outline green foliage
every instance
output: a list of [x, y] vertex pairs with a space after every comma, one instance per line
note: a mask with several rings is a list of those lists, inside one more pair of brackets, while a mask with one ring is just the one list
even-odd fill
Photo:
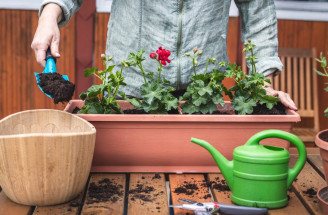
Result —
[[[316, 61], [318, 61], [323, 70], [323, 73], [319, 71], [316, 69], [313, 70], [317, 73], [317, 74], [321, 76], [326, 77], [328, 78], [328, 74], [327, 70], [328, 70], [326, 57], [323, 56], [322, 51], [320, 54], [320, 58], [316, 58]], [[328, 117], [328, 107], [324, 112], [325, 116]], [[325, 91], [328, 92], [328, 87], [327, 88], [326, 86]], [[328, 51], [327, 54], [328, 56]], [[328, 84], [327, 82], [326, 84]]]
[[179, 100], [186, 100], [181, 106], [183, 113], [192, 114], [196, 113], [207, 114], [212, 114], [216, 110], [218, 104], [224, 106], [222, 91], [226, 91], [226, 89], [221, 82], [224, 78], [224, 76], [219, 70], [215, 69], [211, 73], [207, 74], [207, 68], [209, 63], [215, 64], [216, 58], [208, 58], [205, 71], [201, 74], [196, 74], [196, 67], [198, 64], [197, 57], [202, 54], [202, 50], [197, 52], [197, 48], [194, 48], [193, 55], [186, 53], [186, 56], [190, 57], [193, 63], [194, 74], [191, 78], [191, 82], [188, 86], [184, 95]]
[[173, 96], [171, 92], [175, 90], [173, 87], [169, 87], [170, 82], [164, 78], [161, 78], [162, 66], [161, 62], [157, 60], [159, 64], [158, 70], [158, 77], [156, 78], [153, 72], [146, 72], [143, 68], [142, 63], [145, 59], [143, 55], [145, 51], [141, 50], [136, 53], [132, 53], [128, 56], [132, 66], [137, 66], [141, 71], [144, 79], [144, 83], [141, 87], [141, 100], [134, 98], [131, 99], [126, 97], [124, 98], [131, 103], [136, 109], [140, 109], [148, 113], [153, 114], [166, 114], [170, 111], [178, 108], [178, 99]]
[[271, 84], [269, 79], [262, 74], [256, 72], [255, 61], [258, 57], [254, 57], [253, 50], [255, 46], [249, 39], [249, 43], [245, 43], [245, 48], [242, 50], [245, 52], [250, 52], [250, 56], [245, 58], [250, 62], [252, 66], [252, 71], [247, 75], [244, 74], [239, 65], [238, 67], [235, 63], [229, 64], [224, 62], [220, 62], [219, 65], [226, 68], [225, 77], [233, 79], [237, 84], [228, 90], [227, 94], [232, 101], [231, 103], [234, 108], [240, 115], [249, 114], [253, 114], [253, 108], [258, 104], [265, 104], [268, 109], [272, 109], [280, 100], [279, 98], [271, 96], [266, 94], [265, 88], [267, 83]]
[[127, 61], [122, 61], [121, 63], [122, 65], [120, 71], [112, 72], [116, 65], [108, 65], [112, 58], [107, 58], [104, 56], [102, 56], [103, 61], [106, 68], [104, 71], [100, 71], [96, 68], [89, 68], [84, 71], [84, 76], [87, 77], [93, 75], [98, 78], [103, 82], [98, 85], [92, 85], [87, 91], [80, 94], [80, 98], [85, 101], [85, 104], [78, 113], [89, 114], [123, 114], [115, 98], [118, 94], [124, 96], [125, 96], [123, 92], [119, 91], [119, 86], [126, 85], [124, 82], [124, 77], [122, 74], [123, 70], [123, 66], [128, 67], [130, 63]]

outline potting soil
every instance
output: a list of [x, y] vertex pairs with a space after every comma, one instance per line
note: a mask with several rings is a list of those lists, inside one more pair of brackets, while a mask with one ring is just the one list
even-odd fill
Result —
[[54, 103], [56, 104], [60, 102], [65, 103], [63, 102], [68, 102], [72, 97], [74, 92], [75, 86], [74, 84], [69, 81], [65, 80], [59, 73], [40, 73], [39, 76], [40, 82], [39, 80], [39, 85], [45, 93], [49, 95], [54, 99]]

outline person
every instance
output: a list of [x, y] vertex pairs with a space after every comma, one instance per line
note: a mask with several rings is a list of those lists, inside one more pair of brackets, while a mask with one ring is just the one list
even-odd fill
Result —
[[[218, 61], [228, 62], [227, 49], [227, 32], [231, 0], [170, 0], [164, 1], [142, 0], [137, 1], [129, 0], [113, 0], [108, 28], [106, 52], [106, 56], [113, 56], [114, 64], [119, 65], [121, 61], [126, 59], [130, 52], [134, 52], [143, 49], [148, 53], [155, 51], [160, 46], [171, 51], [171, 63], [165, 67], [162, 74], [177, 90], [186, 88], [192, 74], [192, 65], [189, 58], [183, 55], [197, 47], [203, 50], [202, 58], [215, 57]], [[277, 22], [274, 1], [270, 0], [265, 1], [259, 0], [235, 0], [241, 16], [242, 32], [242, 41], [246, 42], [250, 38], [255, 45], [254, 55], [260, 58], [256, 62], [257, 71], [264, 74], [270, 80], [281, 71], [283, 66], [278, 56]], [[45, 53], [49, 46], [53, 56], [60, 57], [59, 50], [60, 33], [59, 28], [65, 25], [82, 4], [83, 0], [44, 0], [39, 13], [39, 22], [31, 46], [35, 53], [36, 59], [40, 65], [45, 66]], [[122, 86], [121, 90], [128, 95], [138, 97], [140, 96], [140, 87], [143, 82], [142, 74], [136, 68], [130, 67], [124, 75], [127, 86]], [[298, 110], [294, 102], [287, 93], [275, 90], [269, 85], [266, 89], [268, 95], [278, 96], [284, 105], [293, 110]], [[150, 71], [157, 66], [154, 61], [144, 61], [144, 67], [146, 71]], [[206, 60], [199, 61], [198, 72], [203, 71], [206, 65]], [[216, 65], [210, 65], [208, 71], [212, 70]]]

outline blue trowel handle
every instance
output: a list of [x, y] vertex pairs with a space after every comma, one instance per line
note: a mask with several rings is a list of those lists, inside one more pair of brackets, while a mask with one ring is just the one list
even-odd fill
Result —
[[56, 58], [53, 57], [51, 53], [50, 47], [49, 47], [46, 52], [46, 58], [45, 59], [46, 61], [51, 58], [54, 59], [54, 60], [56, 64]]

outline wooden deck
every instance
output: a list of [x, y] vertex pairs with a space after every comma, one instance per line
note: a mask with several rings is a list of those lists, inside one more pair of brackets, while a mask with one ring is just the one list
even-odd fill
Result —
[[[139, 214], [145, 215], [150, 214], [193, 214], [192, 211], [188, 211], [179, 209], [169, 209], [168, 204], [182, 204], [176, 200], [179, 198], [187, 198], [201, 202], [212, 201], [214, 200], [223, 204], [232, 204], [230, 198], [231, 191], [224, 191], [226, 187], [224, 179], [222, 175], [217, 173], [201, 174], [140, 174], [130, 173], [124, 174], [113, 174], [91, 174], [86, 188], [84, 192], [74, 200], [65, 204], [48, 207], [33, 207], [25, 206], [14, 203], [7, 198], [3, 192], [0, 193], [0, 214], [9, 215], [45, 215], [62, 214], [69, 215], [81, 214], [86, 215], [97, 214]], [[307, 163], [291, 187], [288, 192], [289, 200], [288, 206], [280, 209], [269, 210], [269, 215], [288, 215], [323, 214], [320, 209], [319, 203], [316, 197], [311, 191], [316, 191], [320, 188], [326, 185], [324, 178], [322, 163], [319, 155], [308, 155]], [[296, 157], [291, 155], [291, 165], [296, 162]], [[210, 189], [205, 185], [210, 184]], [[176, 191], [180, 191], [179, 195]]]

